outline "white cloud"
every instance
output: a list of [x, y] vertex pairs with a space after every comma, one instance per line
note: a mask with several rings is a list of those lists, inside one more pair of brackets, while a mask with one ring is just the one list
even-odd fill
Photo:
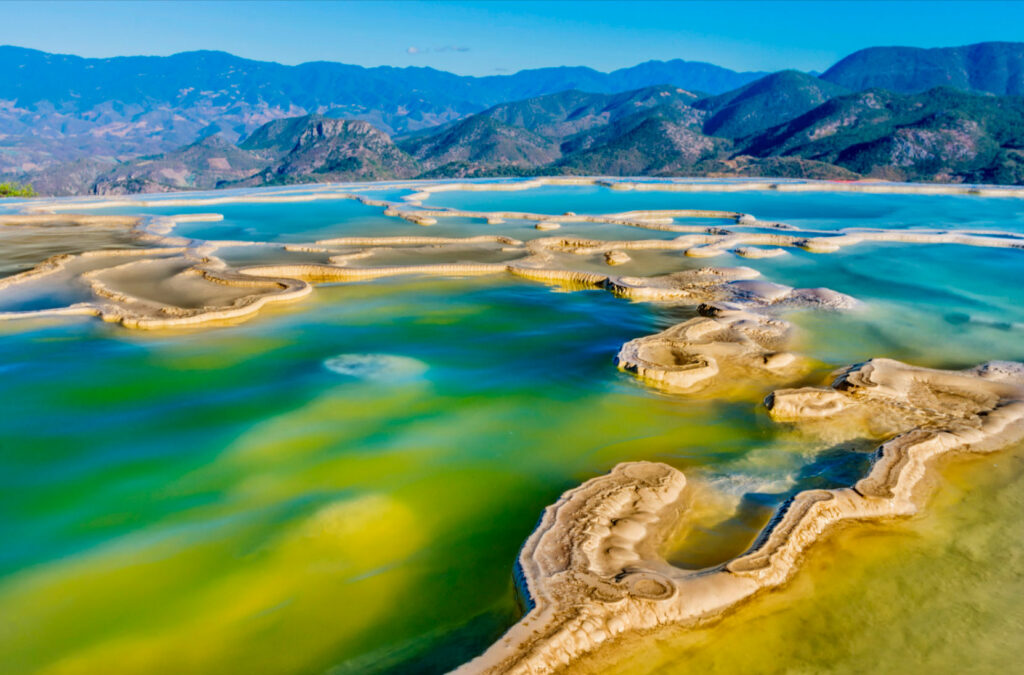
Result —
[[469, 47], [452, 45], [444, 45], [446, 46], [421, 48], [414, 46], [410, 46], [406, 49], [406, 53], [412, 55], [419, 54], [457, 52], [462, 53], [471, 51]]

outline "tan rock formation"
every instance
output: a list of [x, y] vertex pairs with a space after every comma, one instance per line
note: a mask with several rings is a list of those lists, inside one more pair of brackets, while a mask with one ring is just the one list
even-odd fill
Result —
[[625, 344], [616, 358], [620, 369], [633, 373], [646, 382], [669, 392], [688, 394], [704, 390], [717, 383], [733, 383], [754, 380], [760, 382], [789, 382], [805, 374], [810, 369], [805, 359], [784, 350], [791, 328], [789, 322], [726, 306], [702, 305], [703, 316], [692, 319], [654, 335], [635, 339]]
[[684, 474], [665, 464], [642, 462], [620, 464], [610, 472], [569, 491], [547, 510], [519, 554], [516, 582], [528, 605], [528, 613], [485, 653], [459, 669], [457, 673], [553, 673], [625, 633], [669, 625], [693, 627], [718, 618], [762, 590], [782, 585], [798, 571], [805, 551], [841, 522], [911, 515], [920, 507], [935, 458], [954, 452], [990, 452], [1024, 438], [1024, 364], [988, 363], [968, 371], [939, 371], [913, 367], [880, 358], [845, 370], [830, 387], [779, 391], [767, 401], [773, 417], [795, 420], [843, 417], [853, 410], [862, 409], [861, 421], [880, 413], [895, 435], [879, 447], [871, 472], [851, 488], [803, 491], [783, 505], [746, 553], [722, 565], [692, 572], [671, 566], [662, 555], [667, 537], [686, 517], [687, 492]]

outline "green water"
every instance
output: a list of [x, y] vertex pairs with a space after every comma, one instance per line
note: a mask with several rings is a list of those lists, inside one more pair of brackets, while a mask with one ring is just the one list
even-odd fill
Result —
[[[319, 287], [303, 302], [273, 308], [238, 326], [145, 334], [85, 319], [0, 322], [0, 532], [0, 664], [10, 673], [444, 672], [482, 651], [519, 617], [510, 574], [517, 551], [542, 511], [565, 490], [628, 459], [671, 462], [712, 494], [707, 535], [669, 557], [695, 568], [727, 559], [747, 545], [779, 502], [798, 489], [848, 484], [867, 466], [859, 448], [830, 448], [769, 421], [759, 402], [769, 389], [756, 387], [728, 400], [683, 399], [657, 394], [615, 369], [612, 358], [623, 342], [685, 320], [693, 310], [622, 301], [602, 291], [560, 292], [508, 276], [466, 280], [409, 278]], [[949, 469], [950, 484], [925, 518], [897, 525], [871, 525], [821, 546], [793, 586], [745, 609], [709, 633], [653, 635], [579, 669], [630, 672], [863, 672], [867, 658], [889, 673], [923, 662], [938, 672], [1012, 666], [1024, 612], [1016, 602], [1024, 572], [1020, 451]], [[880, 355], [936, 367], [963, 367], [991, 359], [1024, 359], [1024, 251], [956, 246], [865, 244], [826, 256], [807, 253], [754, 261], [727, 256], [706, 261], [659, 253], [660, 272], [706, 264], [754, 266], [772, 281], [840, 290], [865, 301], [865, 309], [845, 315], [797, 312], [787, 317], [800, 327], [797, 348], [820, 362], [807, 381], [820, 381], [831, 368]], [[726, 208], [816, 226], [1021, 228], [1020, 201], [949, 197], [743, 193], [665, 194], [563, 188], [544, 192], [438, 194], [429, 201], [469, 208], [591, 212], [652, 208]], [[195, 223], [187, 236], [295, 241], [355, 234], [505, 234], [526, 224], [488, 225], [465, 219], [425, 229], [350, 201], [117, 209], [123, 213], [223, 212], [222, 223]], [[328, 368], [339, 355], [368, 355], [380, 370]], [[0, 252], [0, 263], [33, 256], [13, 245]]]
[[1020, 655], [1024, 623], [1020, 600], [1024, 592], [1024, 445], [991, 457], [955, 462], [944, 471], [945, 484], [922, 517], [886, 526], [850, 527], [817, 544], [792, 584], [782, 592], [766, 594], [731, 616], [705, 629], [685, 632], [669, 629], [625, 642], [614, 655], [599, 654], [578, 664], [575, 674], [630, 675], [656, 673], [866, 673], [1020, 673]]

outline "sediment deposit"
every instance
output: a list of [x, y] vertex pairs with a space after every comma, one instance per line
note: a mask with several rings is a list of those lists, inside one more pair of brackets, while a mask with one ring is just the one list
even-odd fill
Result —
[[[574, 267], [564, 254], [583, 260], [599, 257], [606, 265], [630, 265], [630, 251], [678, 252], [690, 257], [718, 257], [731, 253], [753, 259], [782, 255], [791, 247], [824, 254], [864, 242], [943, 243], [1000, 248], [1024, 248], [1024, 236], [1010, 232], [986, 231], [845, 229], [834, 231], [802, 229], [739, 212], [696, 209], [638, 210], [598, 215], [569, 212], [559, 215], [505, 211], [483, 212], [422, 206], [435, 193], [454, 190], [521, 191], [547, 186], [604, 186], [612, 189], [645, 191], [816, 190], [1017, 196], [1020, 190], [955, 186], [923, 186], [876, 183], [774, 182], [711, 183], [678, 181], [636, 182], [583, 178], [545, 178], [525, 181], [433, 184], [397, 183], [390, 186], [418, 190], [394, 202], [359, 194], [366, 186], [343, 189], [327, 186], [260, 194], [192, 198], [101, 200], [38, 200], [26, 203], [26, 213], [0, 215], [0, 224], [12, 228], [42, 227], [56, 224], [120, 230], [152, 249], [185, 249], [189, 269], [179, 268], [163, 280], [169, 291], [180, 288], [182, 302], [170, 291], [159, 301], [102, 282], [103, 273], [94, 269], [91, 278], [66, 276], [67, 281], [91, 288], [92, 297], [72, 306], [0, 313], [0, 320], [70, 313], [88, 313], [135, 328], [159, 328], [250, 318], [267, 303], [299, 299], [309, 293], [308, 283], [357, 281], [399, 275], [455, 276], [505, 273], [569, 288], [605, 287], [618, 295], [643, 300], [676, 301], [692, 295], [685, 277], [612, 276]], [[542, 237], [525, 242], [509, 235], [491, 234], [461, 238], [418, 236], [332, 238], [306, 243], [278, 244], [262, 241], [198, 241], [174, 234], [177, 223], [220, 220], [220, 213], [149, 217], [80, 214], [91, 209], [138, 206], [211, 206], [230, 203], [294, 203], [320, 200], [355, 200], [418, 226], [429, 226], [447, 218], [470, 218], [493, 224], [514, 221], [532, 222], [541, 230], [569, 225], [603, 224], [678, 234], [672, 239], [599, 240], [576, 237]], [[508, 262], [472, 261], [360, 267], [358, 263], [395, 247], [459, 247], [470, 258], [499, 244], [513, 257]], [[220, 248], [247, 245], [288, 252], [327, 253], [321, 262], [294, 264], [286, 262], [232, 269], [216, 255]], [[67, 262], [57, 257], [42, 261], [34, 271], [6, 278], [0, 289], [0, 303], [5, 291]], [[769, 282], [757, 281], [746, 285], [754, 301], [774, 303], [774, 295], [791, 292], [784, 287], [768, 290]], [[246, 291], [226, 294], [209, 287], [209, 303], [197, 302], [203, 295], [190, 277]], [[744, 287], [738, 283], [702, 300], [728, 300]], [[686, 219], [719, 219], [724, 225], [687, 225]], [[149, 265], [151, 276], [172, 267]], [[112, 263], [118, 252], [107, 251]]]
[[673, 567], [663, 558], [667, 538], [687, 518], [688, 498], [684, 474], [668, 465], [650, 462], [626, 463], [569, 491], [547, 509], [521, 551], [517, 564], [517, 584], [529, 607], [527, 614], [486, 652], [457, 671], [461, 673], [546, 673], [559, 671], [579, 657], [624, 634], [666, 626], [694, 627], [717, 619], [761, 591], [783, 584], [798, 571], [805, 551], [840, 523], [911, 515], [919, 509], [933, 480], [935, 459], [956, 452], [991, 452], [1024, 438], [1024, 364], [991, 362], [967, 371], [945, 371], [917, 368], [887, 359], [877, 359], [845, 369], [830, 386], [778, 391], [766, 402], [774, 418], [795, 422], [828, 417], [838, 424], [862, 425], [881, 417], [892, 436], [878, 447], [870, 473], [851, 487], [800, 492], [782, 505], [747, 552], [716, 567], [694, 571]]
[[[696, 266], [691, 259], [734, 255], [753, 260], [802, 251], [827, 254], [866, 242], [963, 245], [1024, 250], [1024, 234], [996, 231], [843, 229], [832, 231], [801, 228], [736, 211], [638, 210], [604, 214], [473, 211], [423, 206], [436, 193], [451, 190], [528, 190], [549, 185], [600, 185], [614, 190], [699, 192], [751, 190], [950, 194], [1021, 198], [1024, 190], [959, 186], [905, 186], [881, 183], [744, 182], [728, 183], [611, 181], [600, 179], [553, 178], [483, 183], [392, 184], [413, 192], [393, 202], [359, 194], [367, 188], [325, 186], [265, 194], [148, 200], [29, 202], [30, 213], [0, 215], [3, 228], [105, 228], [131, 238], [139, 247], [58, 253], [27, 270], [0, 279], [0, 302], [25, 307], [57, 287], [75, 302], [0, 312], [0, 321], [85, 313], [134, 329], [161, 329], [249, 319], [268, 304], [302, 299], [320, 283], [355, 283], [396, 276], [445, 277], [508, 275], [566, 290], [601, 290], [630, 301], [670, 304], [691, 317], [656, 334], [629, 340], [618, 353], [618, 367], [668, 394], [705, 394], [744, 382], [776, 388], [806, 381], [812, 365], [791, 347], [794, 328], [782, 315], [793, 310], [848, 311], [860, 306], [855, 298], [824, 288], [795, 288], [766, 280], [752, 267]], [[517, 584], [530, 610], [497, 644], [461, 669], [464, 673], [539, 673], [556, 671], [623, 634], [663, 626], [695, 626], [719, 618], [759, 592], [785, 583], [799, 568], [805, 550], [840, 523], [915, 514], [934, 479], [934, 460], [949, 453], [994, 451], [1024, 437], [1024, 366], [994, 362], [966, 371], [929, 370], [879, 358], [840, 371], [829, 387], [778, 388], [765, 402], [770, 416], [780, 422], [880, 441], [870, 472], [848, 488], [802, 491], [781, 506], [746, 554], [698, 572], [674, 567], [663, 558], [667, 540], [686, 520], [692, 494], [682, 473], [666, 464], [629, 462], [570, 491], [547, 510], [518, 557]], [[217, 213], [152, 218], [80, 214], [85, 210], [118, 206], [215, 206], [228, 203], [287, 203], [353, 199], [418, 228], [457, 218], [474, 219], [488, 233], [464, 238], [420, 235], [339, 237], [285, 244], [248, 240], [212, 241], [177, 235], [178, 222], [220, 219]], [[614, 226], [658, 232], [664, 238], [611, 240], [557, 233], [530, 238], [539, 230], [564, 231], [590, 225]], [[324, 366], [343, 377], [395, 367], [389, 355], [342, 355]], [[261, 264], [228, 265], [224, 249], [249, 246], [268, 254]], [[650, 252], [676, 257], [677, 271], [655, 275], [643, 263]], [[510, 222], [529, 225], [530, 234], [502, 234], [494, 228]]]

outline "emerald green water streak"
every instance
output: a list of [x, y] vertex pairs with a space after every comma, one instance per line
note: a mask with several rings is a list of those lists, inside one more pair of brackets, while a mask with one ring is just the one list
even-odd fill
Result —
[[[829, 448], [767, 420], [758, 387], [730, 400], [684, 399], [657, 394], [614, 368], [613, 357], [623, 342], [685, 320], [693, 310], [622, 301], [602, 291], [564, 292], [501, 276], [467, 280], [414, 278], [320, 287], [305, 302], [270, 309], [240, 326], [144, 334], [85, 319], [0, 323], [0, 531], [0, 662], [7, 673], [305, 673], [442, 672], [478, 654], [519, 617], [510, 574], [517, 551], [544, 508], [569, 488], [626, 460], [665, 460], [722, 496], [707, 522], [727, 521], [669, 557], [692, 568], [721, 561], [744, 549], [780, 501], [797, 489], [848, 484], [867, 467], [859, 448]], [[945, 662], [930, 653], [963, 653], [965, 669], [1010, 665], [1024, 611], [1007, 599], [1023, 576], [1019, 451], [946, 471], [952, 483], [926, 518], [906, 524], [868, 526], [822, 546], [794, 586], [753, 605], [706, 634], [653, 636], [579, 669], [630, 672], [857, 672], [868, 652], [891, 673], [924, 661], [941, 673]], [[749, 264], [775, 282], [839, 289], [866, 302], [866, 310], [844, 315], [799, 312], [786, 316], [800, 327], [797, 349], [820, 362], [808, 382], [819, 382], [835, 367], [881, 355], [935, 367], [964, 367], [989, 359], [1024, 359], [1023, 252], [1015, 250], [870, 244], [826, 256], [802, 252], [772, 260], [714, 259], [714, 265]], [[828, 206], [834, 195], [642, 195], [587, 188], [536, 193], [437, 195], [437, 203], [558, 213], [658, 208], [733, 208], [786, 221], [787, 204], [801, 224], [840, 227], [974, 226], [1021, 230], [1015, 206], [970, 198], [841, 196], [839, 208]], [[188, 237], [255, 235], [279, 241], [373, 233], [480, 234], [505, 230], [462, 220], [428, 232], [348, 201], [308, 204], [195, 208], [194, 212], [225, 212], [222, 224], [189, 224]], [[420, 364], [379, 377], [340, 373], [324, 365], [335, 356], [377, 355], [381, 364]], [[675, 254], [658, 259], [667, 268], [699, 264]], [[953, 598], [924, 617], [909, 606], [932, 607], [944, 593]]]

